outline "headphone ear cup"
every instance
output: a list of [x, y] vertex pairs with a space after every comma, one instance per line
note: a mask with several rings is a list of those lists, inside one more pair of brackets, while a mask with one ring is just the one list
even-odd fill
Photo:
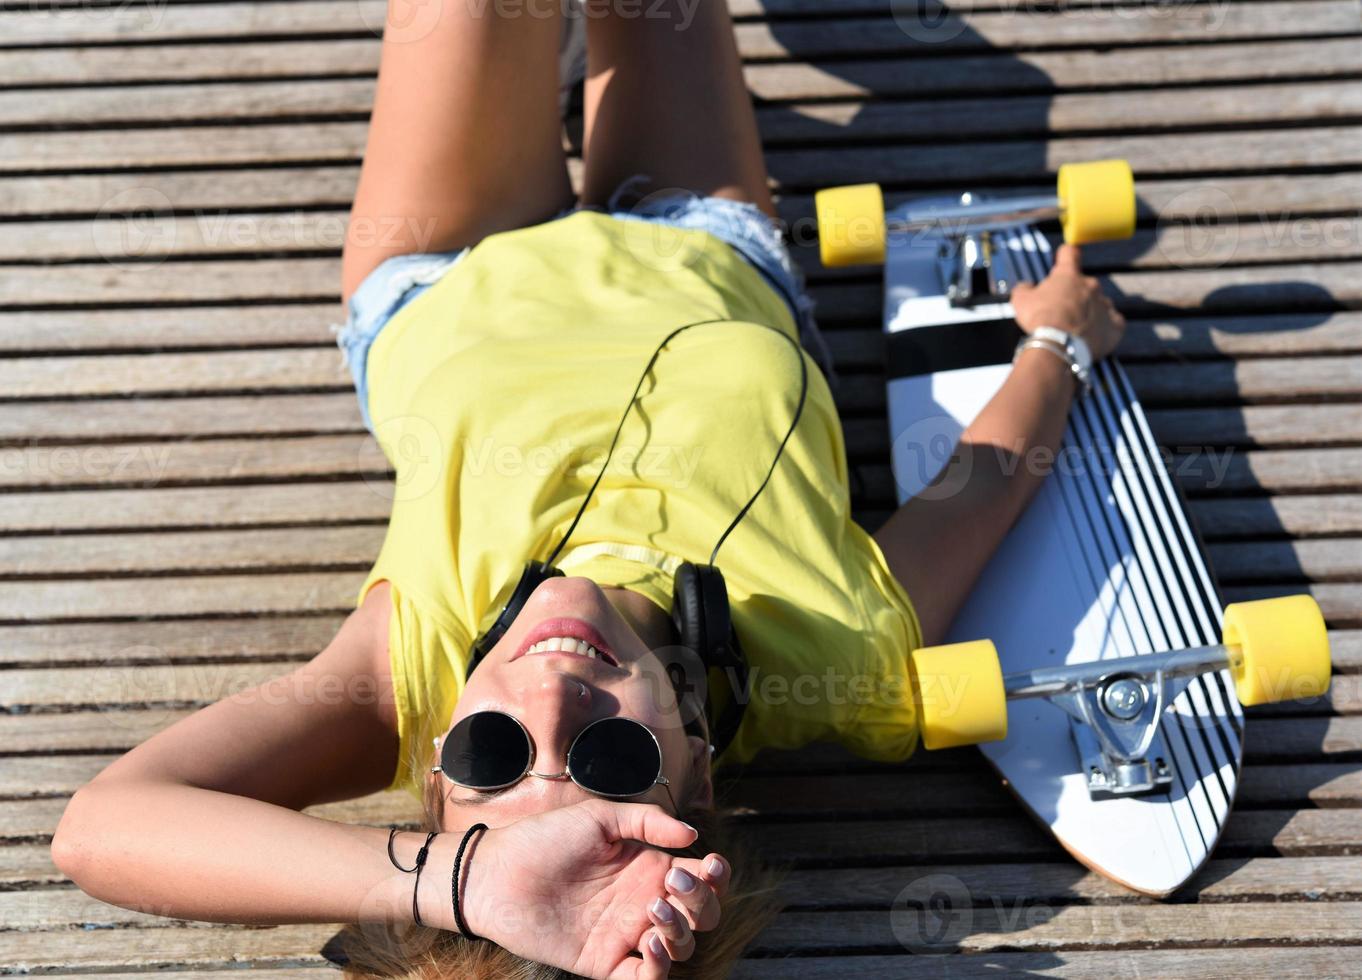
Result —
[[491, 627], [474, 642], [469, 667], [469, 673], [501, 639], [516, 619], [539, 585], [551, 578], [563, 576], [563, 572], [554, 566], [546, 563], [530, 561], [525, 564], [520, 578], [506, 604]]
[[679, 645], [692, 652], [707, 666], [706, 619], [699, 568], [695, 563], [684, 562], [677, 569], [674, 577], [672, 617]]

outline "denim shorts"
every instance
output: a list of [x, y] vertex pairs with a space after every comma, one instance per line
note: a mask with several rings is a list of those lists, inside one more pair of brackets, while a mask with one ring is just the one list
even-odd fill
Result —
[[[789, 306], [799, 330], [801, 343], [813, 354], [825, 373], [832, 377], [831, 360], [813, 316], [813, 302], [805, 293], [802, 273], [793, 263], [777, 223], [753, 204], [680, 192], [653, 193], [628, 209], [616, 206], [629, 181], [610, 200], [610, 206], [602, 210], [617, 218], [707, 231], [724, 241], [748, 262]], [[382, 328], [400, 309], [438, 281], [470, 250], [466, 248], [446, 252], [405, 254], [387, 259], [367, 275], [349, 299], [346, 324], [335, 329], [345, 363], [350, 367], [366, 428], [374, 430], [368, 411], [368, 387], [365, 369], [368, 352]], [[579, 206], [562, 212], [558, 219], [585, 208]]]

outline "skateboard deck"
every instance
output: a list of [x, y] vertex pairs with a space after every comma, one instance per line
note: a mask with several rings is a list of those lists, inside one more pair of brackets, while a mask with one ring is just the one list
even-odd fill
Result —
[[[1222, 606], [1205, 559], [1134, 391], [1116, 358], [1108, 358], [1092, 370], [1093, 391], [1076, 398], [1059, 455], [1036, 497], [1000, 547], [955, 622], [947, 642], [993, 639], [1005, 674], [1219, 643]], [[1215, 848], [1233, 804], [1242, 761], [1243, 714], [1228, 670], [1195, 676], [1164, 711], [1150, 758], [1169, 781], [1162, 788], [1134, 795], [1091, 794], [1083, 727], [1049, 700], [1013, 703], [1007, 739], [979, 746], [1027, 809], [1084, 865], [1140, 893], [1166, 897], [1195, 874]], [[893, 469], [900, 503], [925, 490], [947, 461], [957, 438], [1005, 381], [1019, 334], [1008, 303], [956, 306], [944, 294], [940, 255], [947, 240], [931, 230], [891, 237], [885, 250], [885, 322]], [[998, 231], [993, 240], [1018, 281], [1043, 279], [1053, 261], [1049, 241], [1029, 225]], [[912, 202], [917, 209], [957, 205], [954, 199]]]

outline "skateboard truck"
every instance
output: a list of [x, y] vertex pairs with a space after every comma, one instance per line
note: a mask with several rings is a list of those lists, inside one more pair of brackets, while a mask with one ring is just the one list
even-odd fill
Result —
[[980, 198], [970, 193], [962, 194], [955, 205], [909, 205], [887, 218], [880, 185], [865, 184], [825, 189], [815, 195], [821, 261], [828, 267], [884, 263], [888, 235], [932, 231], [943, 237], [939, 259], [944, 293], [955, 307], [1005, 301], [1017, 279], [1007, 249], [997, 247], [994, 232], [1057, 218], [1062, 224], [1065, 241], [1075, 244], [1130, 237], [1135, 227], [1136, 205], [1132, 172], [1125, 160], [1104, 160], [1060, 166], [1056, 194], [1011, 198]]
[[909, 657], [909, 671], [923, 744], [930, 750], [1006, 739], [1008, 730], [1007, 701], [1042, 698], [1066, 712], [1090, 795], [1097, 797], [1124, 796], [1160, 790], [1172, 782], [1173, 761], [1158, 730], [1166, 710], [1198, 675], [1229, 670], [1239, 702], [1245, 706], [1322, 696], [1330, 684], [1331, 662], [1326, 625], [1316, 602], [1310, 595], [1295, 595], [1231, 604], [1224, 610], [1222, 644], [1043, 667], [1003, 676], [993, 642], [981, 640], [913, 650]]
[[1159, 728], [1165, 708], [1199, 675], [1229, 668], [1231, 652], [1224, 644], [1039, 669], [1004, 677], [1007, 699], [1043, 698], [1070, 715], [1072, 735], [1086, 774], [1089, 792], [1094, 797], [1138, 794], [1164, 789], [1174, 778]]
[[1010, 228], [1061, 218], [1065, 209], [1057, 195], [1006, 199], [982, 199], [967, 191], [951, 206], [929, 205], [898, 211], [896, 217], [884, 219], [886, 235], [933, 231], [942, 237], [938, 259], [944, 293], [954, 306], [971, 306], [983, 302], [996, 303], [1006, 301], [1017, 278], [1008, 250], [997, 245], [993, 233]]

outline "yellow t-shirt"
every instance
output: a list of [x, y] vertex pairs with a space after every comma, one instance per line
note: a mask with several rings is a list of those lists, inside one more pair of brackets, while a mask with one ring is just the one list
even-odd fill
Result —
[[[394, 504], [384, 546], [359, 595], [387, 579], [393, 595], [390, 653], [402, 748], [393, 787], [417, 788], [420, 776], [406, 762], [413, 744], [425, 749], [446, 723], [462, 689], [471, 641], [494, 620], [527, 559], [545, 560], [580, 506], [647, 359], [662, 337], [684, 323], [713, 318], [732, 321], [686, 330], [664, 349], [625, 425], [613, 459], [559, 563], [566, 572], [641, 593], [665, 611], [671, 608], [671, 570], [679, 560], [705, 562], [716, 539], [758, 486], [792, 418], [800, 385], [794, 348], [759, 323], [798, 336], [788, 308], [755, 270], [719, 239], [705, 232], [680, 230], [583, 211], [552, 222], [489, 237], [387, 323], [368, 354], [369, 408], [380, 443], [396, 471]], [[750, 664], [753, 694], [738, 734], [720, 761], [747, 761], [762, 747], [794, 747], [829, 738], [873, 759], [895, 760], [911, 754], [918, 736], [905, 659], [921, 637], [913, 609], [873, 540], [851, 518], [842, 429], [826, 381], [804, 353], [810, 367], [805, 410], [767, 487], [719, 553], [736, 627]]]

